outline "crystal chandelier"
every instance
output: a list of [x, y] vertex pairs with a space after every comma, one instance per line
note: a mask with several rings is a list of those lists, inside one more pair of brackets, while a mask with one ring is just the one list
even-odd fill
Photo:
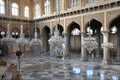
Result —
[[102, 44], [102, 49], [104, 47], [109, 48], [113, 48], [113, 43], [107, 42], [106, 42]]
[[14, 43], [15, 43], [15, 39], [13, 38], [12, 37], [10, 33], [10, 27], [8, 23], [7, 25], [7, 36], [2, 39], [2, 43], [4, 44], [11, 45]]
[[20, 38], [17, 39], [16, 42], [18, 45], [28, 45], [29, 43], [29, 42], [25, 37], [24, 39], [23, 29], [23, 25], [21, 25], [21, 29]]
[[84, 38], [84, 42], [83, 47], [86, 48], [89, 53], [91, 53], [94, 49], [98, 48], [98, 44], [96, 40], [97, 39], [91, 36], [93, 33], [92, 29], [90, 29], [90, 25], [87, 29], [88, 33], [87, 32], [88, 36], [89, 37]]
[[54, 31], [54, 35], [48, 40], [50, 47], [52, 57], [53, 56], [57, 57], [60, 56], [58, 57], [63, 56], [61, 50], [62, 52], [62, 45], [65, 41], [64, 37], [63, 39], [61, 35], [60, 37], [60, 33], [58, 29], [57, 24]]
[[[60, 57], [64, 57], [64, 55], [63, 55], [64, 53], [62, 53], [62, 46], [65, 43], [65, 38], [62, 38], [62, 36], [60, 36], [60, 33], [58, 28], [58, 23], [59, 23], [60, 17], [58, 16], [58, 17], [57, 16], [55, 21], [56, 21], [56, 26], [55, 26], [54, 35], [53, 36], [51, 36], [51, 38], [48, 41], [50, 46], [51, 56], [59, 57], [60, 58]], [[58, 5], [57, 6], [58, 7], [56, 12], [58, 13], [58, 15], [60, 15], [60, 5], [59, 5], [59, 0], [57, 0]], [[59, 18], [58, 18], [59, 17]]]
[[31, 40], [30, 45], [33, 46], [41, 46], [42, 44], [41, 40], [37, 38], [37, 33], [36, 24], [35, 27], [34, 39]]
[[84, 39], [84, 43], [83, 47], [86, 48], [89, 53], [91, 53], [94, 49], [98, 48], [98, 44], [95, 38], [90, 36], [90, 35]]

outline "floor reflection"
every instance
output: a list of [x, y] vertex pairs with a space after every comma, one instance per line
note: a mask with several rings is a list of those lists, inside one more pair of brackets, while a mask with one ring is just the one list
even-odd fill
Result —
[[77, 75], [80, 74], [81, 68], [80, 70], [80, 66], [73, 66], [73, 73]]
[[[113, 65], [115, 66], [110, 65], [104, 66], [99, 63], [88, 61], [89, 62], [80, 62], [80, 58], [71, 59], [59, 60], [55, 58], [47, 56], [35, 54], [27, 56], [25, 56], [25, 55], [21, 57], [21, 62], [22, 78], [24, 80], [120, 80], [120, 70], [116, 70], [114, 69], [119, 69], [119, 64], [118, 66]], [[34, 70], [28, 71], [31, 69], [23, 70], [22, 70], [25, 66], [29, 66], [29, 65], [31, 66], [32, 64], [32, 69], [36, 69]], [[13, 62], [17, 61], [14, 57], [13, 59], [9, 58], [12, 59], [8, 61], [13, 61]], [[118, 68], [116, 68], [117, 66]]]

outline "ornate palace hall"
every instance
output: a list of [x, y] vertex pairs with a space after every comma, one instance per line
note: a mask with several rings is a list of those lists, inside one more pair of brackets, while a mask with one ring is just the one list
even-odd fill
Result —
[[120, 0], [0, 0], [0, 80], [120, 80], [120, 68], [119, 70], [120, 64]]

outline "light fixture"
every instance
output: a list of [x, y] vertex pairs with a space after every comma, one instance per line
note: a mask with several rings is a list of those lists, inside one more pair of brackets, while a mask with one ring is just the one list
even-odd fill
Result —
[[29, 42], [25, 37], [24, 39], [23, 29], [23, 25], [21, 25], [21, 29], [20, 38], [17, 39], [16, 42], [18, 45], [23, 45], [21, 46], [25, 45], [28, 45], [29, 43]]
[[37, 38], [37, 31], [36, 24], [36, 20], [35, 23], [35, 27], [34, 38], [31, 40], [30, 45], [33, 46], [41, 46], [42, 44], [41, 40]]
[[65, 42], [65, 39], [61, 37], [63, 36], [60, 36], [60, 32], [58, 28], [58, 26], [60, 19], [59, 14], [60, 16], [60, 11], [59, 0], [57, 0], [58, 2], [58, 7], [57, 12], [58, 14], [59, 12], [58, 17], [55, 18], [55, 23], [56, 21], [55, 25], [56, 24], [54, 32], [54, 35], [52, 36], [51, 37], [48, 41], [49, 42], [51, 55], [52, 56], [59, 58], [63, 58], [64, 57], [64, 53], [62, 51], [62, 46]]
[[11, 44], [15, 43], [15, 39], [13, 38], [12, 37], [10, 33], [10, 29], [11, 21], [11, 13], [10, 15], [10, 21], [7, 25], [7, 33], [6, 37], [3, 37], [1, 41], [3, 42], [1, 43], [8, 45], [13, 45]]
[[10, 33], [10, 27], [8, 22], [7, 27], [7, 36], [2, 39], [2, 41], [4, 44], [11, 45], [14, 43], [15, 43], [15, 39], [13, 38], [12, 37]]
[[87, 29], [87, 33], [88, 37], [84, 38], [84, 40], [83, 47], [86, 48], [89, 53], [91, 53], [94, 49], [98, 48], [98, 42], [95, 40], [97, 39], [91, 36], [93, 34], [93, 30], [91, 29], [90, 22], [89, 23], [89, 27]]
[[[22, 19], [23, 19], [22, 16], [23, 18], [22, 12], [21, 10], [21, 26], [20, 25], [21, 29], [20, 27], [21, 30], [20, 35], [20, 39], [19, 37], [16, 41], [17, 44], [21, 46], [28, 45], [29, 43], [29, 42], [24, 36], [23, 30]], [[21, 5], [21, 9], [23, 8]], [[22, 2], [22, 0], [21, 0], [21, 4]]]
[[113, 48], [113, 43], [106, 41], [108, 42], [106, 42], [102, 44], [102, 48], [106, 47], [107, 48]]

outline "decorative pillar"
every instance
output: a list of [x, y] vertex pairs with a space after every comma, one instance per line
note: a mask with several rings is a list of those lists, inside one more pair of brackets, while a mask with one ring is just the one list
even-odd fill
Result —
[[84, 43], [84, 37], [85, 33], [83, 32], [81, 32], [81, 61], [87, 61], [88, 60], [87, 53], [86, 49], [83, 47]]
[[103, 49], [103, 59], [102, 63], [105, 64], [110, 64], [111, 62], [110, 58], [109, 45], [107, 45], [108, 41], [108, 34], [109, 36], [108, 31], [104, 31], [106, 32], [103, 32], [103, 46], [104, 44]]
[[70, 34], [68, 33], [64, 33], [65, 45], [65, 57], [69, 57], [68, 56], [70, 53]]

